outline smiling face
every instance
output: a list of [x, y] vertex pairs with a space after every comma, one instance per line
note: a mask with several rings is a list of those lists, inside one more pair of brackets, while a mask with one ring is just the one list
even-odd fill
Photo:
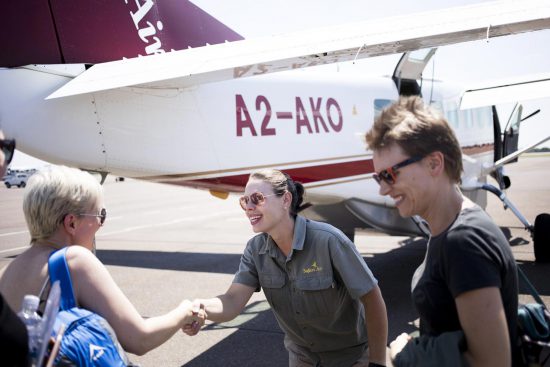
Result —
[[[415, 215], [425, 216], [428, 211], [430, 200], [430, 175], [426, 167], [425, 159], [418, 161], [396, 170], [396, 178], [395, 183], [391, 185], [382, 180], [380, 183], [380, 194], [390, 196], [394, 199], [396, 207], [402, 217], [409, 217]], [[410, 158], [399, 146], [394, 144], [389, 147], [374, 151], [373, 159], [375, 172], [378, 173]]]
[[261, 192], [265, 198], [263, 204], [255, 205], [250, 199], [245, 207], [245, 215], [249, 218], [252, 228], [255, 233], [272, 233], [285, 218], [289, 216], [288, 204], [285, 195], [279, 196], [274, 195], [273, 189], [270, 183], [258, 179], [250, 178], [246, 186], [244, 195], [249, 196], [256, 192]]

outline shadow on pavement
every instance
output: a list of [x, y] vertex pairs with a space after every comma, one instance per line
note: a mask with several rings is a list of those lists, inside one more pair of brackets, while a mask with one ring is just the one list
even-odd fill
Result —
[[[391, 341], [402, 332], [411, 332], [417, 329], [410, 323], [418, 317], [410, 299], [410, 281], [415, 270], [422, 261], [425, 253], [426, 243], [424, 239], [408, 240], [400, 248], [364, 259], [379, 281], [379, 285], [386, 303], [389, 322], [389, 336]], [[213, 273], [233, 274], [237, 271], [241, 255], [232, 254], [198, 253], [146, 251], [108, 250], [97, 250], [97, 257], [106, 265], [123, 266], [156, 269]], [[254, 332], [250, 330], [241, 330], [241, 325], [238, 332], [232, 335], [253, 336]], [[273, 331], [281, 332], [273, 318]], [[272, 317], [271, 310], [267, 312]]]
[[[550, 296], [550, 282], [548, 282], [548, 276], [550, 273], [550, 263], [543, 264], [532, 261], [517, 261], [518, 265], [523, 271], [527, 277], [530, 283], [534, 286], [538, 293], [542, 296]], [[520, 279], [519, 284], [519, 294], [530, 294], [529, 290], [524, 283]]]
[[[250, 303], [240, 316], [230, 323], [212, 324], [204, 328], [202, 333], [218, 328], [237, 328], [235, 332], [189, 362], [184, 366], [240, 366], [244, 365], [275, 366], [288, 365], [288, 356], [283, 344], [283, 335], [266, 301]], [[410, 296], [410, 282], [414, 272], [424, 258], [426, 249], [426, 239], [410, 239], [403, 242], [402, 246], [385, 253], [370, 255], [363, 254], [366, 262], [378, 280], [387, 308], [389, 324], [388, 340], [392, 341], [403, 332], [409, 333], [418, 329], [412, 323], [418, 317]], [[104, 264], [111, 265], [187, 271], [232, 274], [238, 269], [240, 255], [232, 254], [194, 253], [145, 251], [98, 250], [97, 255]], [[539, 293], [544, 296], [550, 295], [550, 284], [547, 280], [547, 276], [550, 272], [550, 264], [541, 264], [530, 261], [521, 261], [517, 264], [522, 268]], [[520, 286], [520, 294], [528, 294], [527, 288]]]
[[97, 250], [97, 256], [103, 264], [108, 265], [167, 270], [187, 271], [192, 272], [204, 272], [230, 274], [234, 274], [238, 269], [241, 255], [233, 254], [200, 253], [180, 252], [142, 251], [113, 250]]
[[413, 240], [406, 240], [401, 247], [382, 254], [377, 254], [372, 257], [365, 258], [367, 264], [379, 282], [379, 286], [386, 304], [389, 326], [388, 335], [389, 341], [393, 340], [403, 332], [409, 333], [417, 329], [412, 323], [418, 316], [411, 299], [410, 292], [410, 284], [414, 272], [423, 260], [426, 249], [426, 240], [422, 239], [415, 239]]
[[207, 333], [212, 330], [223, 328], [238, 328], [236, 332], [225, 338], [207, 351], [182, 366], [189, 367], [200, 367], [207, 366], [212, 367], [239, 366], [288, 366], [288, 355], [283, 342], [284, 334], [280, 329], [266, 301], [258, 301], [248, 305], [238, 318], [228, 323], [207, 325], [200, 333]]

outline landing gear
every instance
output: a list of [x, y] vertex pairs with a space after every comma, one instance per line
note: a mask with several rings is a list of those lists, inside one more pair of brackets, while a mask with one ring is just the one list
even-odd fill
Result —
[[550, 214], [543, 213], [536, 216], [535, 223], [533, 229], [532, 235], [534, 244], [534, 249], [535, 257], [537, 262], [550, 262]]
[[529, 231], [533, 239], [534, 247], [535, 261], [541, 263], [550, 262], [550, 214], [543, 213], [538, 215], [535, 220], [535, 224], [531, 225], [529, 222], [519, 211], [506, 196], [503, 191], [490, 184], [483, 184], [481, 188], [494, 194], [503, 202], [505, 209], [509, 208], [513, 213], [524, 225], [525, 229]]

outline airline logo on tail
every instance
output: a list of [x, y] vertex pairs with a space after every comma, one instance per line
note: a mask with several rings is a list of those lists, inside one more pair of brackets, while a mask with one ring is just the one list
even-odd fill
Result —
[[[31, 8], [27, 2], [9, 2], [1, 7], [7, 19], [0, 24], [0, 34], [7, 36], [3, 38], [3, 48], [10, 51], [0, 53], [0, 67], [10, 67], [33, 64], [89, 63], [93, 64], [167, 52], [229, 41], [243, 40], [243, 37], [192, 3], [188, 0], [123, 0], [113, 1], [91, 0], [75, 0], [59, 2], [51, 2], [47, 0], [36, 0]], [[25, 23], [25, 32], [20, 32], [22, 19], [32, 19]]]

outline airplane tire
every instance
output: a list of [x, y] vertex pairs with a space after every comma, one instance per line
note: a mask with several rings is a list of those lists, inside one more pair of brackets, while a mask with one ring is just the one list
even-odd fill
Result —
[[535, 258], [536, 262], [545, 263], [550, 261], [550, 214], [542, 213], [537, 216], [535, 220], [533, 235], [534, 249]]

